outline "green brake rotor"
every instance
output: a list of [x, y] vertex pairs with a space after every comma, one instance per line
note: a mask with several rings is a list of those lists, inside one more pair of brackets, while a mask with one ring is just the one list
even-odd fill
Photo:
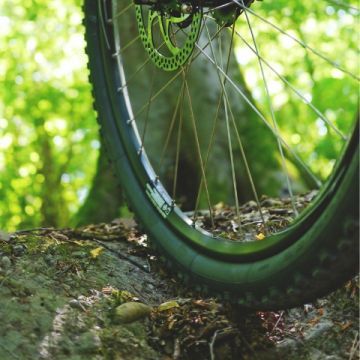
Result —
[[[173, 71], [178, 69], [186, 63], [193, 51], [200, 32], [202, 17], [202, 13], [199, 11], [189, 14], [180, 15], [179, 17], [167, 16], [155, 10], [149, 9], [145, 12], [142, 5], [135, 5], [136, 15], [140, 36], [146, 50], [152, 60], [158, 68], [167, 71]], [[174, 28], [176, 28], [176, 32], [180, 32], [187, 37], [182, 45], [177, 45], [174, 33]], [[156, 24], [159, 30], [157, 36], [160, 37], [160, 44], [155, 46], [155, 39], [154, 28]]]

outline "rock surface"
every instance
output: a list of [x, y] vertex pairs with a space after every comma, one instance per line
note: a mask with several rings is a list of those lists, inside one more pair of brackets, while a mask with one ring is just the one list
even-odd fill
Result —
[[326, 360], [357, 359], [359, 355], [358, 311], [358, 286], [354, 279], [343, 288], [323, 299], [289, 311], [269, 312], [249, 312], [211, 298], [203, 298], [191, 289], [186, 289], [160, 265], [155, 254], [146, 247], [146, 236], [140, 233], [136, 227], [127, 225], [121, 220], [109, 224], [92, 225], [82, 229], [72, 230], [43, 229], [12, 234], [10, 238], [0, 237], [0, 359], [155, 359], [262, 359], [322, 359]]

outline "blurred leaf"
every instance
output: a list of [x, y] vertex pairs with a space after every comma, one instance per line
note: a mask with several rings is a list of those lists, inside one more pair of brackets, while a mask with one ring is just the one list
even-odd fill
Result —
[[174, 308], [179, 307], [179, 305], [177, 301], [173, 300], [174, 301], [168, 301], [163, 303], [158, 306], [158, 311], [165, 311]]
[[94, 259], [96, 259], [104, 250], [104, 248], [102, 247], [98, 247], [96, 248], [91, 250], [90, 253], [91, 257]]

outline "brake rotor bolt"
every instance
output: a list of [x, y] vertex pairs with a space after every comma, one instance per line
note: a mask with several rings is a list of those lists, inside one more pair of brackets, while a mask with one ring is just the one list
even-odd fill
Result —
[[191, 4], [183, 3], [181, 6], [181, 12], [184, 14], [191, 14], [193, 12], [193, 8]]

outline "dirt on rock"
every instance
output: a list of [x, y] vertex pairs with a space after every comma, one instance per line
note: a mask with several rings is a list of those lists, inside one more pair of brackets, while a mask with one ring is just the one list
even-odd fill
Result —
[[275, 312], [256, 312], [200, 295], [193, 290], [185, 287], [163, 267], [156, 254], [147, 247], [146, 235], [142, 234], [132, 220], [121, 219], [108, 224], [92, 225], [78, 229], [35, 229], [7, 235], [0, 232], [0, 359], [161, 359], [165, 360], [176, 359], [315, 359], [359, 359], [358, 309], [359, 293], [358, 280], [354, 279], [339, 290], [325, 298], [299, 308]]

